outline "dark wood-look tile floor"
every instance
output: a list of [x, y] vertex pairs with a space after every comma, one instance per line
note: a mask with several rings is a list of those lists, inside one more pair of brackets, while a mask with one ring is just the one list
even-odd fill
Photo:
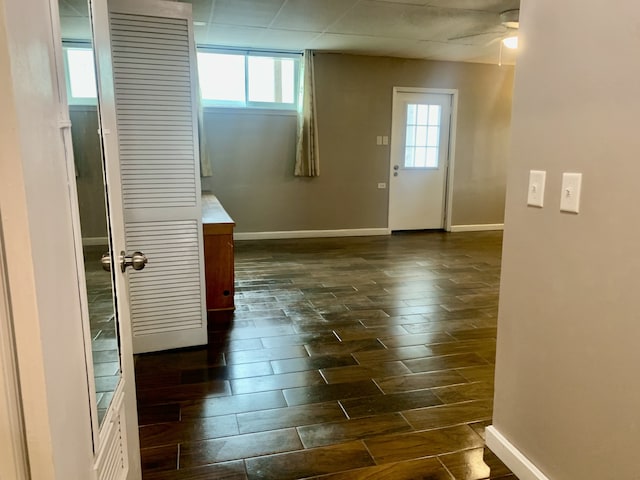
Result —
[[141, 355], [135, 358], [143, 469], [145, 480], [178, 479], [343, 479], [518, 480], [484, 445], [484, 429], [492, 417], [494, 360], [501, 245], [500, 232], [450, 234], [429, 232], [376, 237], [236, 242], [236, 312], [209, 316], [209, 347]]

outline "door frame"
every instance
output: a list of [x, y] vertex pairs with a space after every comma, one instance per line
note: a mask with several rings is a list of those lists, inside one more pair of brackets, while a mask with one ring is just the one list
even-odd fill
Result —
[[27, 480], [29, 476], [29, 466], [26, 442], [26, 437], [18, 371], [17, 366], [15, 338], [13, 330], [13, 318], [8, 287], [8, 277], [6, 269], [2, 223], [2, 219], [0, 216], [0, 428], [0, 444], [4, 445], [0, 454], [0, 477], [5, 476], [18, 480]]
[[[393, 87], [391, 125], [390, 129], [391, 135], [390, 147], [394, 144], [393, 131], [393, 120], [397, 112], [397, 98], [399, 94], [406, 93], [433, 94], [450, 95], [452, 100], [451, 105], [451, 114], [449, 138], [447, 168], [445, 176], [444, 226], [445, 231], [450, 232], [452, 220], [453, 192], [457, 122], [458, 101], [459, 93], [458, 89], [431, 88], [417, 87]], [[391, 216], [390, 204], [391, 198], [391, 179], [390, 177], [388, 182], [389, 188], [387, 202], [387, 209], [388, 213], [387, 224], [387, 228], [390, 234]], [[388, 171], [390, 176], [393, 149], [389, 148], [389, 154]]]

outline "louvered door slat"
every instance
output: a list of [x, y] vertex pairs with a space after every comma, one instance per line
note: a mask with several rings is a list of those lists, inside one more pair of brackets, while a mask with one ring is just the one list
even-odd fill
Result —
[[204, 302], [204, 287], [199, 172], [195, 108], [194, 49], [189, 19], [158, 17], [111, 11], [110, 18], [114, 80], [127, 248], [128, 252], [143, 251], [149, 260], [144, 271], [129, 273], [130, 300], [135, 353], [206, 343], [206, 320]]

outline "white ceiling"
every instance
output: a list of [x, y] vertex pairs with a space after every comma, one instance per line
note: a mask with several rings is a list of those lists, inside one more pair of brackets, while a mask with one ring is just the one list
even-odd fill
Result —
[[[189, 0], [193, 6], [194, 28], [197, 43], [210, 45], [281, 50], [298, 50], [309, 49], [359, 54], [484, 63], [498, 63], [501, 37], [507, 32], [500, 22], [500, 12], [519, 8], [520, 0]], [[60, 0], [63, 38], [87, 38], [89, 34], [86, 0]], [[504, 48], [502, 62], [508, 64], [515, 63], [515, 53]]]

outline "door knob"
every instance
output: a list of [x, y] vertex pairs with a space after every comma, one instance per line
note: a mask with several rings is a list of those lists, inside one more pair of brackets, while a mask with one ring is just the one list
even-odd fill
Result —
[[[135, 270], [142, 270], [148, 262], [147, 257], [141, 252], [137, 251], [128, 257], [125, 252], [121, 251], [119, 263], [122, 272], [125, 272], [126, 268], [130, 266]], [[109, 253], [104, 253], [101, 258], [101, 264], [104, 271], [111, 271], [111, 258]]]
[[396, 171], [399, 170], [399, 165], [394, 165], [393, 169]]
[[136, 251], [132, 255], [128, 256], [122, 250], [120, 256], [120, 261], [121, 271], [125, 272], [126, 268], [130, 266], [135, 270], [142, 270], [148, 262], [147, 257], [142, 252]]

